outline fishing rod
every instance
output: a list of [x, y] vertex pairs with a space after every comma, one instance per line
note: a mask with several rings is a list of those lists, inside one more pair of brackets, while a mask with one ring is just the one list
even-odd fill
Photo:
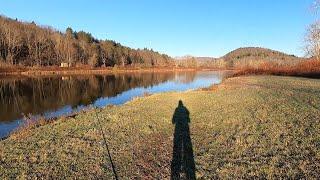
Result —
[[[116, 168], [113, 162], [111, 154], [109, 148], [106, 138], [105, 134], [102, 128], [101, 122], [98, 115], [98, 111], [96, 111], [96, 114], [95, 112], [97, 121], [100, 131], [101, 135], [102, 133], [104, 143], [107, 151], [108, 157], [110, 161], [113, 173], [116, 180], [118, 180], [118, 174], [117, 176]], [[96, 107], [95, 109], [97, 110], [98, 108]]]

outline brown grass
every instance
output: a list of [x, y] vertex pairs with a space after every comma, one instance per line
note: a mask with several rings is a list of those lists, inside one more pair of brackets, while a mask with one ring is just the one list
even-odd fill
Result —
[[288, 66], [284, 65], [280, 65], [272, 63], [265, 63], [256, 68], [252, 67], [246, 67], [241, 69], [234, 74], [234, 76], [249, 75], [269, 75], [290, 76], [306, 77], [315, 78], [319, 78], [320, 76], [320, 61], [318, 60], [306, 60], [296, 65]]
[[15, 137], [15, 136], [24, 137], [28, 136], [30, 132], [31, 131], [36, 128], [53, 122], [55, 120], [53, 119], [46, 119], [43, 117], [38, 118], [34, 118], [30, 116], [24, 116], [23, 121], [23, 125], [21, 126], [16, 130], [11, 133], [13, 134], [9, 135]]
[[143, 93], [143, 97], [147, 97], [152, 95], [152, 93], [146, 91], [146, 92]]
[[[48, 118], [42, 116], [40, 117], [32, 117], [32, 115], [24, 115], [23, 122], [22, 122], [23, 124], [9, 135], [9, 136], [4, 138], [5, 139], [9, 137], [10, 136], [15, 137], [26, 137], [30, 135], [30, 132], [39, 127], [49, 124], [53, 123], [58, 120], [58, 117]], [[76, 113], [72, 113], [67, 115], [59, 117], [59, 122], [65, 120], [69, 118], [76, 118], [74, 117], [78, 114]], [[89, 109], [87, 110], [83, 110], [82, 112], [90, 111], [89, 110]]]

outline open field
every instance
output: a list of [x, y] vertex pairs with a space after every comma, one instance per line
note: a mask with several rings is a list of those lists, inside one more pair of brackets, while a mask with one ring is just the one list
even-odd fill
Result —
[[[205, 90], [191, 91], [179, 93], [174, 92], [158, 94], [135, 99], [124, 105], [108, 107], [81, 113], [73, 117], [66, 118], [35, 128], [25, 129], [0, 142], [0, 179], [7, 178], [78, 178], [82, 179], [95, 178], [104, 178], [109, 179], [113, 177], [111, 165], [104, 141], [103, 134], [107, 142], [117, 174], [122, 179], [140, 178], [145, 179], [168, 179], [176, 169], [172, 164], [178, 156], [172, 149], [180, 148], [179, 136], [187, 144], [183, 156], [190, 166], [186, 171], [186, 176], [192, 174], [199, 178], [209, 179], [214, 178], [287, 178], [317, 178], [320, 172], [320, 80], [302, 78], [267, 76], [252, 76], [248, 77], [236, 77], [225, 80], [222, 84]], [[179, 129], [189, 130], [180, 136]], [[181, 120], [187, 120], [191, 123], [176, 123]], [[99, 121], [104, 134], [101, 133]], [[182, 104], [178, 105], [180, 99]]]

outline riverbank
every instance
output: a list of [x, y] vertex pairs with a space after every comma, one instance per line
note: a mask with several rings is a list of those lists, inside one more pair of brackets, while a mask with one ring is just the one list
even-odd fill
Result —
[[175, 128], [172, 120], [177, 109], [179, 110], [178, 101], [182, 101], [183, 107], [187, 108], [190, 114], [177, 115], [191, 120], [189, 124], [193, 155], [189, 157], [195, 161], [195, 174], [197, 178], [211, 179], [216, 178], [289, 178], [316, 178], [320, 171], [320, 150], [319, 146], [320, 138], [320, 80], [302, 78], [267, 76], [252, 76], [248, 77], [236, 77], [228, 79], [218, 86], [204, 90], [190, 91], [179, 93], [163, 93], [135, 99], [121, 106], [106, 107], [100, 110], [84, 112], [72, 117], [60, 119], [49, 124], [18, 132], [0, 143], [0, 177], [22, 178], [26, 177], [63, 178], [70, 177], [85, 178], [105, 178], [109, 179], [113, 177], [111, 166], [106, 150], [103, 136], [99, 130], [99, 120], [110, 150], [117, 174], [121, 178], [168, 179], [171, 173], [171, 162], [174, 156], [173, 152], [175, 135]]
[[304, 60], [306, 61], [302, 61], [299, 63], [288, 66], [289, 65], [281, 65], [270, 63], [264, 63], [257, 67], [245, 67], [241, 69], [237, 69], [239, 70], [233, 75], [235, 76], [248, 75], [268, 75], [287, 76], [302, 77], [311, 78], [315, 78], [319, 79], [320, 77], [320, 61], [318, 60]]
[[[220, 69], [202, 68], [190, 68], [168, 67], [158, 67], [150, 68], [128, 67], [123, 67], [115, 68], [117, 67], [109, 68], [102, 68], [80, 67], [72, 67], [68, 68], [56, 67], [51, 66], [53, 67], [37, 67], [33, 68], [29, 67], [13, 67], [1, 68], [0, 66], [0, 76], [36, 76], [41, 76], [64, 75], [95, 75], [115, 73], [123, 73], [146, 72], [161, 72], [190, 71], [213, 71], [217, 70], [221, 71]], [[223, 71], [231, 71], [233, 70], [223, 69]]]

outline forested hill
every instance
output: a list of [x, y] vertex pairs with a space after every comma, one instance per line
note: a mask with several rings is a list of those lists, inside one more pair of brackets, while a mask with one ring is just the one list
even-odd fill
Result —
[[36, 25], [34, 22], [23, 22], [2, 16], [0, 16], [0, 66], [9, 65], [38, 66], [47, 66], [56, 65], [58, 66], [62, 63], [74, 66], [89, 65], [93, 67], [110, 66], [137, 66], [144, 67], [167, 66], [171, 66], [175, 63], [170, 56], [147, 49], [133, 49], [122, 45], [113, 41], [107, 40], [99, 40], [95, 38], [89, 33], [82, 31], [77, 32], [72, 30], [71, 28], [67, 28], [65, 32], [60, 32], [50, 27]]
[[242, 47], [244, 48], [239, 48], [230, 52], [222, 57], [218, 58], [206, 57], [195, 57], [191, 56], [177, 57], [176, 60], [178, 66], [185, 67], [194, 67], [211, 68], [215, 68], [226, 69], [231, 68], [235, 69], [245, 67], [257, 67], [263, 64], [267, 63], [271, 63], [277, 65], [295, 65], [305, 58], [297, 57], [293, 55], [289, 55], [281, 52], [265, 48], [255, 47]]
[[245, 66], [263, 63], [264, 62], [268, 62], [280, 64], [294, 64], [301, 61], [303, 59], [302, 58], [294, 56], [295, 55], [290, 55], [277, 51], [265, 48], [255, 47], [245, 47], [243, 48], [239, 48], [225, 55], [225, 56], [221, 57], [229, 67]]

